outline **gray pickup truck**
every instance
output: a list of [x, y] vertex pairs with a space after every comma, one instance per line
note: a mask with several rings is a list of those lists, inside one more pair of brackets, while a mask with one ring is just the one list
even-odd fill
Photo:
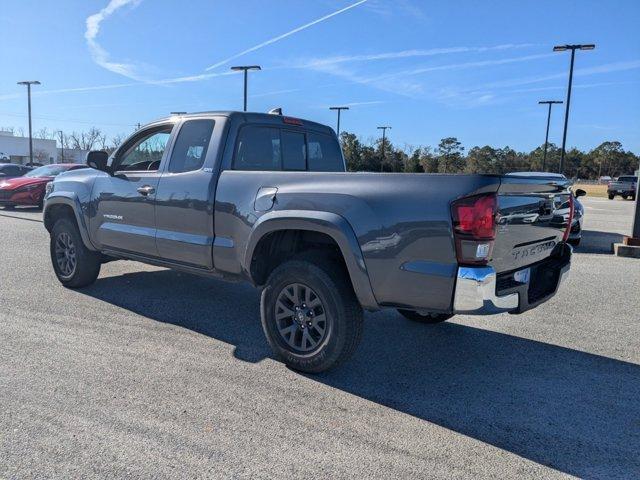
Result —
[[407, 319], [427, 323], [441, 322], [456, 314], [522, 313], [551, 298], [569, 269], [572, 250], [566, 242], [573, 212], [573, 199], [566, 178], [482, 175], [347, 173], [335, 132], [325, 125], [280, 115], [232, 112], [212, 112], [168, 117], [140, 128], [109, 157], [105, 152], [89, 152], [86, 163], [92, 168], [60, 174], [48, 187], [43, 222], [51, 237], [50, 250], [53, 267], [61, 284], [76, 289], [94, 283], [103, 262], [126, 259], [234, 281], [245, 280], [261, 288], [261, 318], [266, 338], [277, 356], [292, 368], [307, 372], [321, 372], [342, 362], [355, 350], [363, 330], [363, 310], [396, 309]]
[[620, 195], [625, 200], [630, 197], [632, 201], [635, 200], [636, 192], [637, 191], [638, 177], [629, 175], [630, 176], [621, 176], [609, 183], [607, 189], [608, 199], [613, 200], [616, 195]]

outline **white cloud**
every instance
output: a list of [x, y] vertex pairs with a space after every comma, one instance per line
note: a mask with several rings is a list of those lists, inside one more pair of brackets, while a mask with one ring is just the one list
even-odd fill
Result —
[[344, 55], [319, 58], [303, 62], [292, 66], [298, 68], [311, 68], [343, 63], [366, 62], [421, 57], [425, 57], [438, 55], [460, 53], [481, 53], [491, 51], [499, 51], [526, 48], [536, 46], [535, 44], [525, 43], [527, 44], [508, 44], [492, 46], [470, 47], [466, 46], [428, 49], [413, 49], [391, 52], [386, 52], [370, 54], [352, 55]]
[[322, 62], [309, 65], [309, 69], [333, 75], [354, 83], [366, 85], [385, 91], [411, 97], [425, 93], [423, 83], [410, 80], [409, 77], [431, 72], [486, 67], [512, 63], [529, 61], [548, 57], [554, 55], [550, 53], [502, 59], [457, 63], [417, 68], [380, 75], [363, 75], [356, 73], [354, 69], [345, 67], [341, 62]]
[[110, 55], [97, 41], [97, 37], [100, 31], [101, 24], [116, 11], [121, 8], [128, 5], [136, 6], [143, 0], [110, 0], [107, 6], [98, 12], [89, 16], [86, 20], [85, 38], [90, 52], [93, 59], [98, 65], [108, 70], [134, 80], [142, 80], [138, 72], [139, 66], [130, 63], [114, 62], [110, 60]]
[[312, 21], [283, 34], [279, 35], [259, 44], [249, 48], [214, 64], [205, 69], [209, 71], [230, 62], [230, 61], [245, 55], [277, 42], [294, 34], [304, 30], [310, 27], [325, 21], [335, 16], [345, 12], [368, 1], [369, 0], [360, 0], [356, 2], [336, 11]]

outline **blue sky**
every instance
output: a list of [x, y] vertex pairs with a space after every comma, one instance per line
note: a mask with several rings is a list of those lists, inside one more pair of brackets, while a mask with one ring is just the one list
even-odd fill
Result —
[[[228, 73], [231, 64], [261, 64], [264, 70], [250, 76], [249, 110], [264, 111], [280, 105], [287, 114], [335, 125], [335, 114], [326, 108], [331, 105], [350, 105], [351, 110], [343, 114], [342, 127], [367, 139], [377, 136], [376, 125], [391, 125], [390, 140], [399, 145], [436, 145], [441, 137], [457, 136], [466, 147], [489, 144], [527, 150], [543, 143], [547, 109], [537, 104], [540, 99], [565, 99], [570, 54], [551, 52], [553, 44], [596, 43], [595, 51], [577, 52], [568, 145], [590, 150], [605, 140], [621, 140], [624, 147], [640, 154], [640, 1], [547, 1], [439, 2], [416, 0], [187, 0], [108, 0], [44, 2], [33, 0], [0, 0], [0, 28], [3, 37], [0, 53], [0, 126], [26, 127], [26, 95], [18, 80], [39, 79], [43, 85], [33, 88], [34, 131], [44, 127], [72, 132], [98, 126], [109, 135], [131, 132], [137, 122], [144, 123], [173, 111], [241, 109], [242, 103], [242, 75]], [[549, 141], [561, 143], [563, 107], [554, 109]]]

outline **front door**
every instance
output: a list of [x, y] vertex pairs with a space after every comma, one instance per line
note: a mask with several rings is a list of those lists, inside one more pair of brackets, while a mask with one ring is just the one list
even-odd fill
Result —
[[164, 123], [139, 132], [120, 148], [111, 162], [112, 174], [98, 177], [93, 188], [95, 214], [92, 216], [91, 225], [93, 235], [102, 249], [112, 249], [154, 257], [158, 255], [155, 238], [156, 225], [155, 216], [155, 198], [160, 176], [160, 167], [163, 161], [173, 125]]

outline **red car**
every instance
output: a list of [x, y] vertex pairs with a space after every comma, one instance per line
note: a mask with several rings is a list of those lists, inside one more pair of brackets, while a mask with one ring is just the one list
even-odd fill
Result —
[[42, 208], [46, 184], [54, 179], [54, 177], [64, 172], [81, 168], [87, 168], [87, 166], [82, 164], [51, 164], [34, 169], [22, 176], [5, 180], [0, 180], [0, 206], [4, 206], [4, 208], [12, 208], [17, 205], [36, 206]]

